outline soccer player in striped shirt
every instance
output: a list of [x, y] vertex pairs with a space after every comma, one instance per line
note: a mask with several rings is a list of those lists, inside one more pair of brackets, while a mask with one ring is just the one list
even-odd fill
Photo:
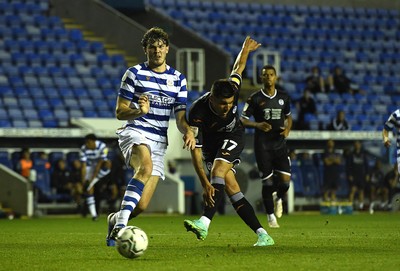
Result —
[[93, 221], [97, 221], [98, 214], [96, 210], [94, 192], [94, 186], [97, 182], [110, 173], [111, 169], [111, 163], [108, 159], [108, 148], [105, 143], [97, 139], [96, 135], [92, 134], [85, 135], [85, 144], [81, 146], [80, 153], [80, 160], [82, 164], [81, 171], [82, 182], [85, 187], [86, 193], [86, 202]]
[[183, 134], [184, 148], [193, 149], [195, 145], [194, 133], [186, 122], [186, 107], [187, 93], [185, 76], [167, 64], [166, 59], [169, 49], [169, 41], [168, 34], [160, 28], [154, 26], [145, 33], [141, 42], [148, 61], [129, 68], [123, 76], [116, 106], [116, 119], [128, 121], [123, 128], [117, 130], [120, 148], [128, 165], [133, 168], [135, 172], [133, 178], [129, 181], [119, 212], [108, 215], [108, 233], [106, 239], [107, 246], [114, 246], [116, 236], [119, 230], [127, 225], [129, 219], [136, 216], [146, 209], [152, 197], [160, 178], [164, 180], [164, 157], [168, 143], [167, 138], [167, 132], [171, 111], [174, 111], [178, 130]]
[[397, 156], [396, 154], [399, 174], [400, 172], [400, 109], [396, 109], [398, 110], [393, 111], [386, 122], [385, 121], [384, 127], [382, 131], [383, 142], [385, 146], [385, 147], [389, 147], [391, 144], [389, 137], [389, 131], [392, 131], [395, 127], [397, 130], [397, 136], [396, 140], [397, 152]]

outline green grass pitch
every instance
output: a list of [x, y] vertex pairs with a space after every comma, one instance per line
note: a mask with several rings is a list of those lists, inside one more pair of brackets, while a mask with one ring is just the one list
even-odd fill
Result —
[[[365, 214], [342, 215], [296, 214], [283, 216], [279, 221], [281, 229], [266, 229], [274, 239], [276, 244], [270, 247], [253, 247], [257, 237], [236, 215], [216, 216], [213, 221], [207, 239], [199, 242], [193, 233], [187, 232], [183, 226], [183, 220], [191, 217], [175, 215], [144, 215], [129, 222], [145, 230], [149, 238], [149, 248], [142, 257], [135, 259], [126, 259], [119, 255], [115, 248], [105, 247], [106, 220], [104, 215], [98, 222], [92, 222], [89, 218], [52, 216], [32, 219], [0, 220], [0, 270], [122, 270], [126, 271], [161, 270], [230, 270], [269, 270], [274, 271], [287, 270], [400, 270], [400, 213], [378, 213], [373, 215]], [[260, 220], [265, 226], [267, 218], [260, 214]]]

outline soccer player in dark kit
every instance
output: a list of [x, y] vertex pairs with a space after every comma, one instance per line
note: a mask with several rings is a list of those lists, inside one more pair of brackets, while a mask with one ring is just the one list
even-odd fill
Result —
[[[275, 86], [277, 79], [277, 74], [275, 69], [272, 65], [267, 65], [262, 68], [261, 75], [263, 88], [253, 93], [248, 99], [245, 105], [241, 116], [241, 120], [245, 127], [255, 128], [254, 141], [254, 147], [255, 155], [262, 182], [262, 197], [268, 218], [268, 223], [271, 228], [278, 228], [277, 218], [281, 217], [283, 212], [282, 199], [289, 188], [291, 174], [290, 161], [286, 144], [286, 139], [292, 127], [292, 121], [289, 95], [283, 91], [278, 91]], [[279, 184], [274, 184], [274, 175], [275, 175]], [[254, 116], [254, 122], [249, 118]]]
[[[240, 155], [244, 147], [244, 127], [240, 121], [237, 104], [242, 80], [241, 76], [246, 64], [249, 53], [257, 49], [261, 44], [247, 36], [241, 50], [235, 61], [231, 75], [228, 79], [221, 79], [214, 82], [210, 91], [195, 101], [189, 111], [189, 124], [195, 133], [196, 141], [196, 148], [191, 151], [192, 161], [203, 188], [203, 196], [205, 205], [203, 215], [197, 220], [185, 220], [184, 225], [188, 231], [194, 232], [199, 240], [204, 240], [207, 236], [209, 227], [212, 219], [215, 214], [223, 196], [225, 190], [235, 210], [245, 223], [258, 235], [258, 239], [254, 246], [269, 246], [274, 244], [273, 240], [261, 225], [257, 218], [253, 208], [241, 191], [235, 176], [234, 166], [240, 162]], [[209, 175], [205, 171], [203, 164], [204, 159]]]

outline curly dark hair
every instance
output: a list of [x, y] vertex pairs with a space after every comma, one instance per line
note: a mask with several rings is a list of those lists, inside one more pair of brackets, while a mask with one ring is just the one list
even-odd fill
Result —
[[148, 45], [160, 40], [164, 42], [166, 46], [169, 46], [169, 38], [167, 33], [162, 29], [158, 27], [152, 27], [145, 33], [141, 41], [143, 48], [147, 48]]

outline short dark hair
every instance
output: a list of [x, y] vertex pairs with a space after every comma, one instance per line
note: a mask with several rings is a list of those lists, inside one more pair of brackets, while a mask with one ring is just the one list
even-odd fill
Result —
[[147, 48], [148, 45], [153, 43], [159, 40], [163, 41], [166, 45], [167, 46], [169, 46], [169, 38], [167, 33], [162, 29], [158, 27], [152, 27], [145, 33], [141, 41], [143, 48]]
[[91, 133], [92, 134], [87, 134], [85, 137], [85, 141], [90, 140], [95, 140], [93, 141], [97, 140], [97, 138], [95, 134]]
[[268, 70], [273, 70], [276, 76], [276, 73], [277, 75], [275, 67], [271, 65], [266, 65], [264, 66], [263, 66], [262, 70], [265, 70], [263, 69]]
[[235, 85], [230, 81], [226, 79], [221, 79], [214, 81], [214, 82], [211, 88], [211, 95], [217, 98], [228, 98], [233, 97], [237, 89], [236, 85]]

